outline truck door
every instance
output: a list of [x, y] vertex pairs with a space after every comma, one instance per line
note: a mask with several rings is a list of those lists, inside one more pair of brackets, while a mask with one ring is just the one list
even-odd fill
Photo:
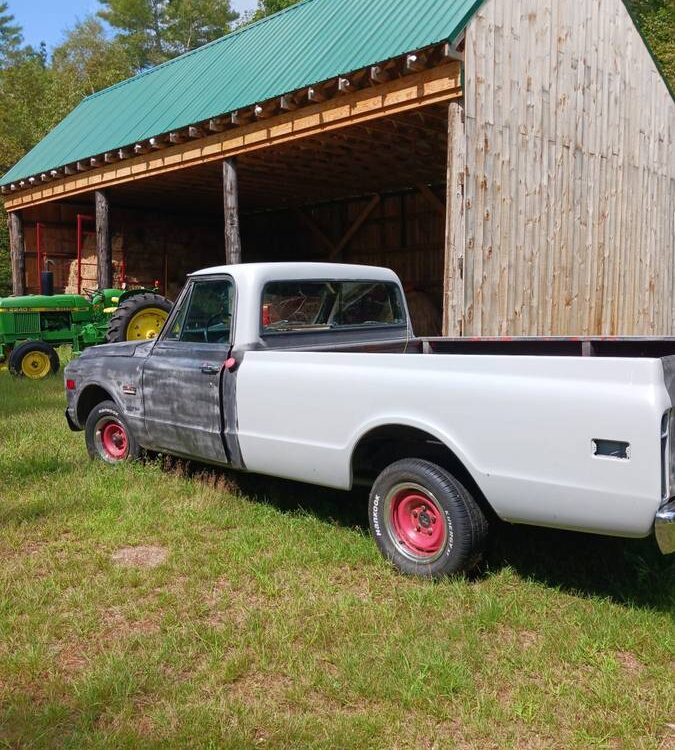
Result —
[[149, 446], [154, 449], [214, 463], [225, 464], [229, 463], [223, 440], [226, 416], [221, 407], [221, 379], [231, 377], [224, 366], [229, 351], [234, 295], [234, 284], [232, 278], [205, 278], [191, 280], [143, 367], [143, 399], [145, 424]]

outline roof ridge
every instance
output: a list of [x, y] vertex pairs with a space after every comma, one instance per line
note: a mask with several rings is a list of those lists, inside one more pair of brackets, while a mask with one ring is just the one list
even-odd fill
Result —
[[299, 0], [299, 1], [274, 13], [251, 23], [239, 27], [218, 38], [163, 62], [141, 71], [132, 76], [93, 93], [83, 98], [80, 102], [85, 102], [96, 98], [110, 91], [114, 90], [150, 74], [157, 70], [167, 67], [209, 47], [222, 43], [226, 40], [243, 34], [270, 21], [295, 10], [300, 7], [319, 0]]

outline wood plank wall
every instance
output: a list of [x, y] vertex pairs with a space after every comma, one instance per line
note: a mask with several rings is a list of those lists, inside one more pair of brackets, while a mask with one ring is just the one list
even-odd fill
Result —
[[467, 150], [465, 199], [466, 219], [464, 335], [675, 334], [675, 105], [621, 0], [487, 0], [468, 27], [466, 39], [465, 117]]

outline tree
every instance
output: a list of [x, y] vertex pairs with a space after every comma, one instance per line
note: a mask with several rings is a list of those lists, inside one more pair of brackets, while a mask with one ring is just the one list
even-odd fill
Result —
[[258, 0], [258, 6], [251, 20], [258, 20], [262, 18], [273, 14], [295, 4], [300, 0]]
[[22, 45], [23, 39], [20, 26], [15, 25], [15, 20], [13, 15], [8, 12], [8, 3], [1, 0], [0, 5], [0, 68], [7, 66], [18, 52]]
[[79, 99], [116, 83], [134, 74], [134, 66], [131, 54], [119, 38], [109, 39], [106, 35], [102, 24], [96, 17], [89, 16], [69, 30], [62, 44], [55, 48], [52, 57], [52, 69], [63, 86], [73, 88], [73, 96], [66, 95], [67, 99]]
[[118, 32], [117, 37], [127, 49], [136, 68], [141, 70], [193, 49], [226, 34], [238, 16], [231, 8], [229, 0], [98, 0], [104, 8], [97, 14]]

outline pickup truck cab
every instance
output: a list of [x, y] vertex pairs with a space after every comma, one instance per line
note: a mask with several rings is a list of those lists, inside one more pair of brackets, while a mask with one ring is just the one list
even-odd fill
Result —
[[192, 274], [157, 339], [94, 347], [69, 364], [65, 371], [68, 422], [73, 430], [84, 430], [89, 456], [111, 463], [135, 459], [146, 449], [237, 469], [348, 490], [357, 483], [370, 486], [369, 514], [372, 533], [382, 553], [404, 572], [434, 577], [468, 570], [479, 560], [491, 511], [505, 521], [632, 537], [655, 534], [663, 552], [675, 551], [675, 339], [423, 339], [414, 337], [401, 284], [392, 270], [362, 266], [282, 263], [226, 266]]

